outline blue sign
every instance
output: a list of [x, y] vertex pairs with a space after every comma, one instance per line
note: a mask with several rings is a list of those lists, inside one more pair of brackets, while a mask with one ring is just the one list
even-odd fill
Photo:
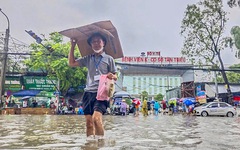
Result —
[[56, 91], [55, 90], [54, 95], [61, 95], [61, 92], [59, 91], [60, 92]]

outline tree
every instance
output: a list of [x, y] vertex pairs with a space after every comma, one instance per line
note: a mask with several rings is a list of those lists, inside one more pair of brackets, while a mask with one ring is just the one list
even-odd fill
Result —
[[[227, 72], [226, 74], [229, 81], [229, 83], [240, 83], [240, 73], [234, 72]], [[240, 68], [240, 64], [236, 64], [229, 67], [231, 69], [239, 69]], [[224, 81], [222, 77], [223, 76], [219, 76], [218, 78], [217, 76], [217, 82], [222, 83], [224, 83]]]
[[158, 101], [162, 101], [164, 96], [160, 93], [158, 94], [153, 98]]
[[229, 0], [228, 3], [228, 4], [232, 9], [232, 7], [236, 7], [239, 6], [240, 8], [240, 0]]
[[[29, 59], [25, 60], [25, 63], [28, 68], [28, 70], [32, 70], [36, 71], [37, 70], [47, 74], [49, 78], [58, 78], [60, 81], [60, 90], [63, 95], [65, 95], [70, 87], [72, 87], [76, 89], [78, 89], [79, 85], [85, 85], [87, 69], [78, 67], [76, 68], [72, 68], [68, 66], [68, 54], [70, 47], [70, 43], [67, 43], [63, 44], [63, 36], [56, 32], [53, 33], [51, 33], [49, 39], [44, 39], [45, 43], [45, 45], [41, 45], [36, 43], [32, 43], [29, 47], [33, 50]], [[75, 56], [80, 56], [79, 52], [75, 50]], [[51, 45], [51, 47], [48, 46]], [[45, 48], [48, 47], [48, 49]]]
[[142, 96], [142, 100], [147, 99], [148, 99], [148, 92], [146, 91], [142, 91], [141, 96]]
[[217, 69], [221, 68], [221, 73], [225, 82], [227, 86], [228, 98], [228, 102], [231, 103], [232, 101], [232, 94], [224, 68], [223, 62], [221, 56], [221, 51], [230, 43], [231, 38], [227, 37], [223, 37], [224, 30], [226, 26], [227, 19], [226, 15], [228, 14], [223, 9], [223, 5], [221, 0], [202, 0], [196, 4], [188, 5], [185, 14], [185, 16], [182, 21], [181, 33], [184, 37], [184, 46], [181, 52], [191, 60], [193, 64], [203, 65], [204, 64], [210, 64]]
[[237, 49], [235, 56], [240, 59], [240, 27], [238, 26], [234, 26], [233, 28], [232, 26], [231, 33], [233, 37], [233, 42], [235, 46]]

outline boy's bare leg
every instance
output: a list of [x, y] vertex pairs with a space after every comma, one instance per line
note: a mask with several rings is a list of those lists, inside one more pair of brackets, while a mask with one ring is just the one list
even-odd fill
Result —
[[104, 130], [102, 120], [102, 113], [98, 112], [99, 111], [94, 111], [92, 118], [93, 119], [93, 123], [95, 130], [95, 135], [103, 136], [104, 134]]
[[91, 136], [92, 134], [94, 136], [95, 135], [94, 131], [93, 120], [91, 115], [85, 115], [86, 123], [86, 133], [87, 137]]

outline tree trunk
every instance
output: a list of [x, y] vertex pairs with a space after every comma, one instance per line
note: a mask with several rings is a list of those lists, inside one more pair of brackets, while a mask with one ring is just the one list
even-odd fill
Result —
[[222, 59], [221, 60], [220, 54], [221, 53], [217, 52], [217, 55], [220, 62], [221, 72], [222, 75], [225, 83], [227, 87], [226, 86], [227, 90], [227, 94], [228, 100], [227, 102], [230, 104], [233, 104], [233, 97], [229, 84], [228, 78], [227, 78], [225, 70]]

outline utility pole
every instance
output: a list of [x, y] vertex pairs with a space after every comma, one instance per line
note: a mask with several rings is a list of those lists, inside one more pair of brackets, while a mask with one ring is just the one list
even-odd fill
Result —
[[56, 92], [57, 105], [56, 110], [56, 114], [58, 114], [60, 107], [59, 108], [60, 102], [60, 93], [61, 95], [60, 90], [60, 79], [58, 78]]
[[6, 69], [7, 63], [7, 59], [8, 47], [9, 39], [10, 27], [9, 29], [10, 25], [9, 20], [7, 16], [4, 12], [3, 13], [1, 8], [0, 7], [0, 11], [7, 19], [8, 25], [8, 29], [7, 27], [6, 32], [4, 40], [4, 53], [3, 55], [2, 66], [0, 80], [0, 105], [2, 105], [3, 100], [4, 96], [4, 92], [5, 80]]

